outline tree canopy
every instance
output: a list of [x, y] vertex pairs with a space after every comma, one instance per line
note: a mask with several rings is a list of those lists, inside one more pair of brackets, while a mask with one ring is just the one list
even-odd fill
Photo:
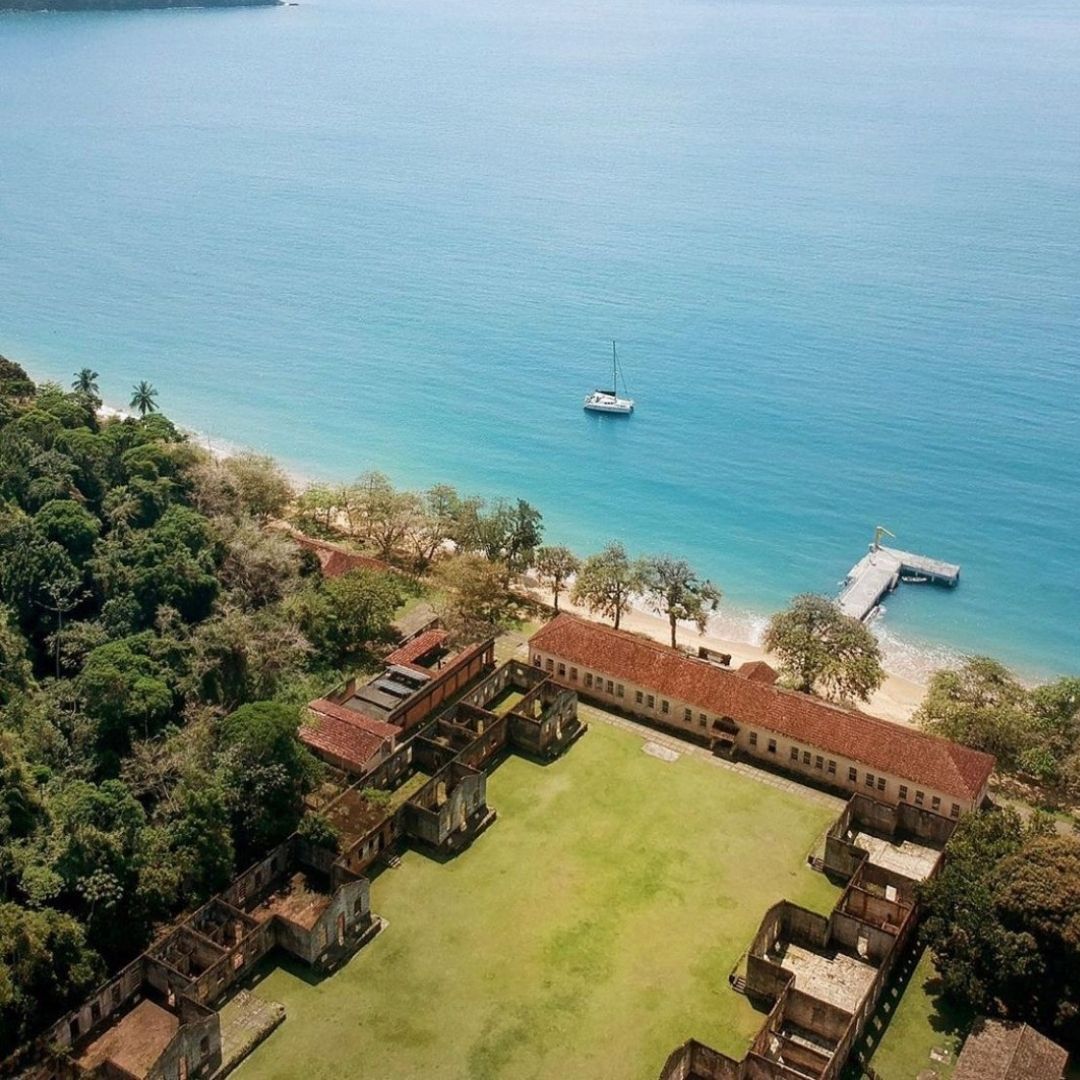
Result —
[[806, 693], [816, 692], [843, 700], [867, 700], [884, 680], [880, 649], [875, 637], [860, 621], [842, 613], [835, 603], [826, 597], [804, 594], [794, 598], [789, 607], [771, 617], [764, 639], [765, 648], [778, 656], [782, 676], [795, 688]]
[[572, 594], [574, 602], [582, 605], [591, 612], [612, 620], [614, 627], [618, 630], [623, 615], [630, 606], [632, 598], [642, 587], [641, 566], [629, 559], [622, 544], [612, 541], [600, 552], [585, 559], [575, 582]]
[[571, 550], [564, 546], [542, 546], [535, 551], [534, 566], [540, 582], [551, 588], [554, 610], [559, 612], [559, 597], [565, 589], [570, 578], [580, 570], [581, 562]]
[[0, 895], [0, 1056], [83, 997], [107, 972], [138, 954], [162, 922], [220, 889], [241, 865], [281, 839], [303, 819], [303, 796], [320, 769], [297, 737], [298, 705], [314, 686], [332, 685], [381, 643], [402, 596], [400, 579], [363, 571], [326, 581], [290, 538], [265, 526], [284, 511], [292, 490], [275, 462], [252, 454], [218, 461], [190, 443], [160, 411], [148, 383], [139, 417], [97, 416], [99, 374], [90, 369], [77, 373], [71, 390], [34, 384], [15, 363], [0, 361]]
[[1080, 840], [1056, 834], [1050, 822], [1038, 816], [1026, 825], [1012, 809], [972, 813], [962, 820], [948, 846], [944, 871], [919, 888], [927, 912], [921, 933], [932, 950], [947, 993], [980, 1012], [1028, 1022], [1056, 1038], [1076, 1042], [1080, 1012]]
[[999, 771], [1038, 783], [1047, 799], [1075, 806], [1080, 802], [1080, 678], [1067, 677], [1030, 689], [1001, 663], [989, 657], [978, 656], [965, 659], [958, 667], [935, 672], [915, 719], [924, 729], [996, 755]]
[[666, 554], [643, 559], [639, 569], [642, 590], [657, 613], [663, 615], [669, 622], [672, 648], [677, 647], [677, 626], [680, 621], [691, 622], [703, 633], [707, 625], [708, 615], [717, 609], [721, 596], [720, 590], [710, 581], [698, 579], [696, 571], [685, 561]]

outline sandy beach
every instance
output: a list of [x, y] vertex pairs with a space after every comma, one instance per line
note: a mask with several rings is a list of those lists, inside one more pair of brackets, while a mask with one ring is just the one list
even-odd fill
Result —
[[[926, 685], [888, 672], [884, 683], [863, 708], [867, 712], [884, 719], [903, 724], [909, 724], [925, 693]], [[711, 628], [701, 635], [693, 625], [681, 624], [677, 633], [679, 644], [694, 649], [702, 645], [720, 652], [731, 654], [733, 667], [752, 660], [764, 660], [776, 664], [775, 658], [759, 646], [718, 636]], [[621, 628], [650, 636], [667, 645], [670, 640], [670, 631], [666, 620], [640, 607], [635, 607], [625, 614], [621, 621]], [[560, 595], [560, 609], [573, 612], [587, 618], [594, 618], [586, 610], [571, 603], [566, 595]], [[530, 581], [530, 592], [546, 603], [551, 603], [550, 592]]]

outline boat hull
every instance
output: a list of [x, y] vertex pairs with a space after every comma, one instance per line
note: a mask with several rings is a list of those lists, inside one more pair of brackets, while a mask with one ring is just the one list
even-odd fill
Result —
[[587, 399], [582, 407], [588, 411], [612, 414], [627, 415], [631, 414], [634, 409], [633, 403], [620, 400], [616, 402], [599, 402], [591, 401]]

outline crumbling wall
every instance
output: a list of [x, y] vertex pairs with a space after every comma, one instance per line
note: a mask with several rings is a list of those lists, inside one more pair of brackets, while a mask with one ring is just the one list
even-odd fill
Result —
[[436, 776], [405, 804], [404, 819], [406, 834], [434, 848], [444, 848], [455, 834], [466, 834], [473, 817], [486, 808], [486, 778], [484, 774], [455, 761]]
[[61, 1048], [69, 1047], [81, 1037], [110, 1017], [112, 1013], [123, 1007], [130, 1001], [134, 1004], [141, 1000], [144, 977], [143, 956], [124, 968], [115, 978], [99, 988], [76, 1009], [66, 1015], [44, 1032], [42, 1039], [45, 1044]]
[[695, 1040], [690, 1040], [672, 1052], [665, 1063], [659, 1076], [659, 1080], [740, 1080], [742, 1073], [742, 1064]]
[[220, 895], [225, 902], [245, 912], [257, 906], [274, 888], [293, 860], [293, 840], [290, 838], [272, 851], [265, 857], [237, 876], [233, 881]]
[[310, 929], [278, 916], [273, 919], [275, 942], [285, 950], [313, 966], [326, 966], [351, 950], [357, 940], [370, 924], [370, 884], [367, 878], [358, 878], [341, 886], [331, 895], [328, 905]]
[[183, 1077], [209, 1075], [221, 1065], [221, 1034], [218, 1013], [181, 999], [179, 1010], [181, 1025], [158, 1060], [147, 1072], [145, 1080], [179, 1080]]
[[956, 820], [907, 803], [902, 803], [897, 807], [899, 827], [905, 833], [934, 846], [944, 847], [954, 832], [957, 824]]
[[879, 965], [895, 945], [897, 935], [835, 909], [830, 919], [832, 941], [845, 947], [872, 964]]
[[780, 901], [768, 910], [748, 951], [746, 973], [746, 989], [749, 994], [770, 999], [779, 997], [794, 977], [783, 969], [780, 962], [769, 956], [779, 940], [792, 942], [814, 949], [824, 949], [828, 938], [829, 921], [824, 917], [787, 901]]
[[783, 1013], [783, 1019], [834, 1043], [843, 1038], [853, 1018], [852, 1014], [837, 1006], [792, 987], [787, 996]]

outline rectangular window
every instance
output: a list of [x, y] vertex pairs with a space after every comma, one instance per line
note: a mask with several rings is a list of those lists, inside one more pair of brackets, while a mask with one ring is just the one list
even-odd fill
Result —
[[693, 715], [691, 708], [684, 708], [684, 722], [688, 723], [692, 722]]
[[669, 714], [669, 701], [665, 699], [661, 703], [661, 710], [663, 714]]
[[707, 727], [707, 719], [705, 714], [700, 714], [699, 719], [699, 726], [703, 728]]
[[951, 809], [951, 818], [958, 818], [960, 814], [960, 805], [956, 803], [953, 803]]
[[655, 708], [655, 699], [653, 695], [647, 695], [647, 706], [650, 710]]
[[915, 801], [916, 805], [921, 806], [923, 805], [925, 796], [921, 790], [916, 790], [915, 797]]
[[616, 689], [617, 695], [620, 699], [624, 697], [624, 689], [625, 689], [623, 684], [617, 684]]
[[830, 759], [828, 762], [827, 772], [832, 775], [835, 775], [836, 771], [836, 761]]
[[790, 752], [790, 756], [791, 760], [797, 762], [799, 758], [799, 750], [797, 746], [792, 746]]
[[902, 801], [906, 801], [908, 796], [908, 789], [906, 785], [899, 785], [899, 799]]
[[557, 666], [557, 673], [560, 677], [564, 677], [566, 673], [566, 669], [564, 663], [559, 663]]
[[803, 751], [802, 760], [804, 765], [809, 766], [811, 762], [811, 755], [809, 751]]
[[937, 795], [932, 798], [932, 810], [936, 812], [940, 810], [941, 800]]
[[644, 699], [643, 691], [637, 691], [635, 696], [636, 704], [642, 704]]
[[886, 778], [880, 776], [877, 781], [877, 787], [878, 791], [883, 792], [886, 790]]
[[867, 787], [873, 788], [875, 784], [875, 778], [873, 774], [867, 773], [865, 779], [865, 783]]
[[613, 681], [607, 679], [606, 686], [606, 691], [608, 695], [613, 695], [614, 691], [614, 686]]
[[570, 677], [572, 681], [577, 681], [578, 677], [578, 669], [575, 667], [570, 667]]
[[854, 767], [849, 767], [848, 776], [849, 782], [853, 783], [857, 782], [857, 769]]
[[541, 667], [541, 658], [538, 653], [533, 656], [533, 665], [537, 667]]
[[584, 676], [584, 683], [586, 687], [591, 687], [593, 683], [593, 678], [592, 673], [586, 672]]
[[777, 744], [775, 739], [770, 739], [768, 742], [768, 752], [772, 754], [776, 754], [777, 750]]
[[824, 766], [824, 760], [822, 756], [819, 755], [815, 757], [815, 768], [819, 770], [823, 770]]
[[749, 743], [751, 747], [756, 747], [758, 743], [758, 733], [755, 731], [751, 731], [749, 734]]
[[554, 670], [554, 661], [550, 658], [546, 660], [545, 667], [546, 671], [550, 673]]

